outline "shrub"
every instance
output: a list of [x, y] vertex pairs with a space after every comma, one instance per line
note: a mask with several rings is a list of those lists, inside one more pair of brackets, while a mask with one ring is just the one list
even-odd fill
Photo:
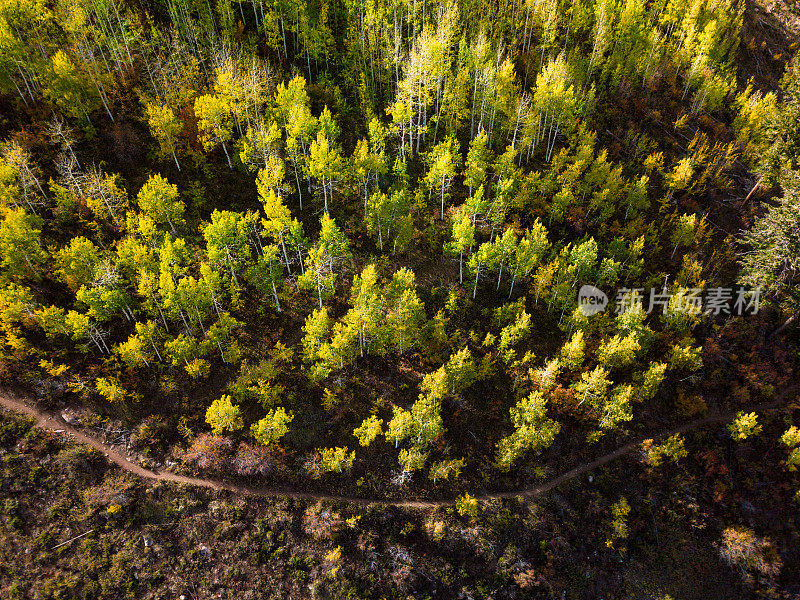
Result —
[[782, 562], [775, 548], [770, 540], [760, 538], [752, 531], [743, 527], [728, 527], [722, 533], [722, 537], [718, 545], [721, 558], [733, 567], [738, 568], [744, 578], [751, 579], [753, 571], [763, 577], [771, 579], [777, 577], [782, 566]]
[[102, 456], [98, 451], [83, 445], [74, 445], [63, 449], [59, 452], [55, 459], [56, 464], [60, 465], [71, 478], [84, 478], [92, 474], [93, 470], [100, 464], [102, 464]]
[[233, 461], [234, 471], [239, 475], [247, 476], [258, 475], [267, 475], [285, 468], [285, 459], [282, 450], [276, 447], [255, 446], [250, 444], [242, 443], [238, 448], [236, 455]]
[[688, 455], [683, 438], [679, 433], [668, 438], [660, 444], [653, 446], [651, 440], [644, 441], [645, 458], [646, 462], [652, 467], [658, 467], [667, 462], [671, 462], [676, 463], [680, 460]]
[[206, 422], [211, 426], [213, 434], [220, 434], [226, 431], [235, 432], [243, 427], [243, 421], [239, 407], [233, 404], [229, 395], [223, 395], [220, 399], [215, 399], [206, 411]]
[[194, 441], [190, 447], [181, 458], [183, 462], [190, 464], [194, 464], [201, 469], [212, 471], [220, 472], [224, 471], [230, 460], [233, 446], [232, 441], [226, 437], [209, 434], [201, 434]]
[[757, 423], [757, 416], [755, 412], [747, 413], [740, 411], [737, 415], [735, 419], [728, 427], [734, 440], [738, 441], [742, 441], [753, 435], [757, 435], [762, 431], [762, 426]]
[[306, 534], [318, 540], [325, 539], [330, 539], [341, 530], [345, 522], [341, 517], [339, 513], [327, 507], [321, 502], [317, 502], [307, 508], [303, 516], [303, 529]]
[[332, 472], [340, 473], [349, 470], [352, 466], [355, 456], [354, 451], [348, 453], [348, 447], [338, 447], [334, 448], [319, 449], [320, 457], [320, 465], [323, 473]]
[[462, 516], [476, 517], [478, 514], [480, 506], [479, 501], [468, 493], [465, 493], [456, 500], [456, 511]]
[[152, 415], [145, 419], [131, 436], [130, 441], [131, 446], [139, 449], [146, 455], [163, 450], [164, 446], [167, 441], [167, 437], [170, 432], [170, 425], [163, 417]]

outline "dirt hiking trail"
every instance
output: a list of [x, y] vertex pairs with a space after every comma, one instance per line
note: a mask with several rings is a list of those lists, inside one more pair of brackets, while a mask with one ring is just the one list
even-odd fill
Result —
[[[139, 477], [155, 481], [174, 483], [227, 491], [237, 494], [256, 496], [276, 496], [288, 498], [342, 502], [363, 505], [376, 505], [409, 509], [430, 509], [454, 505], [455, 499], [434, 500], [412, 499], [370, 499], [344, 495], [297, 491], [276, 486], [253, 486], [212, 479], [179, 475], [165, 471], [149, 470], [136, 463], [114, 447], [66, 423], [60, 415], [32, 406], [9, 392], [0, 390], [0, 407], [31, 417], [37, 427], [55, 432], [67, 434], [72, 440], [89, 446], [104, 454], [108, 461]], [[675, 428], [638, 439], [592, 461], [584, 463], [545, 482], [516, 490], [480, 494], [474, 497], [480, 501], [515, 498], [531, 498], [546, 493], [566, 482], [613, 461], [640, 448], [644, 439], [658, 440], [680, 433], [685, 433], [710, 424], [733, 421], [736, 412], [712, 415], [686, 423]], [[774, 402], [765, 404], [755, 405], [739, 410], [752, 411], [775, 409], [780, 403]]]

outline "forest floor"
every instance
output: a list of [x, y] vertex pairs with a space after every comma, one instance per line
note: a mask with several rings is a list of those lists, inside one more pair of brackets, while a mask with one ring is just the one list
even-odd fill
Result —
[[[31, 405], [18, 396], [6, 390], [0, 390], [0, 408], [29, 416], [39, 428], [63, 434], [104, 454], [106, 459], [128, 472], [139, 477], [156, 481], [196, 486], [251, 496], [273, 496], [298, 499], [330, 501], [411, 509], [430, 509], [454, 505], [457, 499], [430, 500], [416, 499], [374, 499], [352, 496], [300, 491], [274, 486], [257, 486], [214, 479], [186, 476], [166, 471], [148, 469], [136, 463], [133, 458], [117, 448], [81, 431], [67, 423], [59, 414], [46, 411]], [[474, 497], [480, 501], [516, 498], [532, 498], [548, 492], [567, 482], [641, 448], [643, 441], [647, 439], [655, 441], [677, 434], [686, 433], [711, 424], [730, 422], [735, 418], [737, 411], [712, 414], [666, 431], [662, 431], [624, 445], [591, 461], [583, 463], [543, 483], [509, 491], [484, 493]], [[781, 407], [782, 400], [767, 403], [755, 404], [738, 410], [751, 411], [762, 411]]]
[[744, 82], [751, 78], [758, 84], [773, 90], [779, 89], [779, 82], [784, 73], [786, 61], [796, 52], [800, 43], [800, 0], [752, 0], [748, 5], [741, 34], [742, 38], [741, 55], [737, 66]]

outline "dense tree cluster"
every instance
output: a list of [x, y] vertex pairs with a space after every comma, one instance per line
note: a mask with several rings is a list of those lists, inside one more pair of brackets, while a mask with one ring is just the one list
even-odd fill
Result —
[[[316, 477], [336, 477], [367, 459], [389, 455], [401, 465], [391, 479], [401, 485], [425, 467], [433, 483], [456, 479], [470, 460], [501, 473], [547, 451], [560, 437], [575, 445], [636, 426], [639, 414], [671, 414], [670, 396], [696, 394], [703, 372], [702, 335], [716, 316], [685, 310], [694, 290], [733, 281], [721, 270], [712, 223], [714, 193], [735, 191], [743, 159], [767, 180], [783, 182], [785, 195], [744, 237], [743, 284], [760, 287], [785, 310], [796, 311], [798, 249], [797, 118], [797, 64], [787, 76], [786, 100], [737, 80], [735, 65], [744, 4], [735, 0], [543, 2], [283, 3], [175, 0], [154, 9], [97, 0], [53, 4], [37, 0], [0, 2], [0, 93], [23, 125], [15, 130], [4, 120], [0, 175], [0, 376], [21, 378], [121, 414], [152, 410], [181, 415], [243, 445], [284, 446]], [[612, 297], [606, 312], [588, 317], [578, 304], [578, 290], [590, 284]], [[334, 423], [335, 433], [303, 432], [325, 418]], [[389, 393], [374, 387], [385, 372], [393, 382]], [[755, 433], [743, 415], [734, 436]]]

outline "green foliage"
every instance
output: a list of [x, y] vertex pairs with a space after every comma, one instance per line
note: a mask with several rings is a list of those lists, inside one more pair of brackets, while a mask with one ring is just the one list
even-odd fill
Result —
[[428, 474], [429, 478], [435, 483], [440, 480], [453, 481], [458, 479], [465, 464], [465, 459], [451, 459], [449, 460], [443, 460], [434, 462], [431, 466]]
[[29, 214], [22, 208], [6, 210], [0, 223], [0, 268], [2, 272], [3, 279], [15, 281], [39, 278], [41, 266], [47, 256], [40, 244], [40, 237], [43, 221], [41, 217]]
[[608, 371], [599, 365], [594, 370], [585, 372], [581, 375], [581, 379], [572, 386], [581, 404], [587, 402], [591, 405], [602, 405], [606, 399], [606, 394], [611, 382], [608, 378]]
[[206, 411], [206, 421], [211, 427], [213, 434], [218, 435], [226, 431], [235, 432], [241, 429], [244, 425], [242, 417], [238, 406], [234, 405], [229, 395], [223, 395], [221, 398], [215, 399]]
[[574, 390], [580, 406], [585, 406], [584, 410], [596, 419], [601, 431], [589, 435], [589, 441], [596, 441], [603, 431], [613, 429], [621, 423], [629, 421], [633, 419], [632, 404], [637, 399], [635, 388], [629, 384], [620, 384], [612, 388], [612, 383], [608, 376], [608, 370], [601, 366], [597, 366], [593, 370], [583, 372], [579, 381], [574, 382], [571, 386]]
[[348, 452], [347, 447], [338, 447], [336, 448], [327, 448], [320, 450], [320, 468], [323, 473], [333, 472], [338, 473], [349, 470], [352, 466], [355, 456], [355, 452]]
[[264, 296], [271, 296], [276, 308], [278, 312], [282, 312], [280, 301], [278, 295], [278, 287], [281, 281], [283, 273], [283, 268], [280, 257], [280, 251], [278, 247], [274, 245], [270, 245], [262, 247], [262, 253], [255, 262], [247, 266], [245, 272], [245, 278], [251, 286], [257, 290]]
[[673, 256], [676, 249], [681, 246], [689, 246], [693, 244], [697, 236], [697, 232], [702, 230], [702, 222], [698, 222], [696, 215], [693, 214], [689, 215], [680, 215], [676, 221], [676, 225], [671, 237], [671, 243], [674, 245]]
[[645, 458], [647, 463], [652, 467], [656, 468], [668, 462], [676, 463], [688, 455], [688, 451], [686, 450], [683, 438], [679, 433], [669, 437], [660, 444], [656, 445], [651, 445], [645, 444]]
[[729, 424], [728, 428], [733, 439], [737, 441], [743, 441], [749, 437], [754, 435], [758, 435], [762, 430], [762, 426], [757, 423], [757, 416], [755, 412], [747, 413], [740, 411], [733, 422]]
[[293, 420], [294, 416], [286, 412], [283, 407], [279, 407], [268, 412], [266, 416], [251, 426], [251, 433], [257, 442], [263, 445], [270, 445], [280, 440], [288, 431], [288, 424]]
[[388, 194], [377, 190], [366, 199], [365, 220], [368, 232], [373, 235], [377, 235], [379, 248], [383, 252], [385, 248], [391, 247], [392, 254], [406, 250], [413, 233], [413, 219], [410, 212], [411, 203], [408, 193], [404, 190], [395, 190]]
[[416, 446], [408, 449], [400, 449], [398, 461], [401, 467], [404, 472], [412, 472], [422, 469], [430, 453]]
[[668, 365], [672, 368], [685, 369], [691, 371], [696, 371], [702, 367], [702, 348], [696, 347], [686, 344], [674, 344], [667, 357]]
[[790, 453], [787, 459], [787, 463], [789, 471], [796, 471], [800, 466], [800, 429], [795, 426], [791, 426], [780, 438], [782, 443], [788, 447]]
[[465, 493], [456, 499], [456, 511], [462, 516], [477, 517], [480, 509], [480, 505], [479, 501], [468, 493]]
[[310, 145], [308, 171], [311, 176], [319, 180], [323, 194], [325, 214], [329, 214], [329, 205], [333, 200], [333, 194], [336, 182], [341, 175], [343, 167], [343, 160], [337, 149], [333, 146], [333, 142], [324, 131], [320, 130], [316, 138]]
[[[387, 173], [386, 157], [382, 151], [383, 143], [379, 140], [374, 143], [375, 149], [370, 147], [370, 143], [366, 140], [362, 139], [357, 144], [351, 159], [353, 174], [363, 191], [365, 214], [366, 214], [369, 192], [370, 188], [375, 186], [380, 177]], [[374, 150], [380, 150], [379, 153]]]
[[412, 415], [410, 411], [394, 406], [392, 419], [387, 424], [387, 428], [384, 434], [388, 442], [394, 442], [396, 447], [404, 440], [409, 437], [412, 433], [414, 425]]
[[546, 139], [548, 143], [545, 148], [545, 160], [550, 160], [553, 152], [553, 148], [550, 142], [563, 128], [571, 128], [579, 105], [574, 88], [570, 81], [569, 70], [564, 55], [561, 54], [548, 62], [537, 76], [532, 101], [532, 112], [535, 117], [529, 120], [530, 128], [525, 133], [525, 143], [533, 148]]
[[512, 346], [518, 343], [527, 336], [530, 330], [531, 322], [531, 318], [529, 314], [523, 310], [519, 314], [514, 322], [508, 325], [501, 330], [500, 339], [498, 346], [499, 351], [504, 352], [509, 351]]
[[73, 291], [77, 291], [81, 286], [89, 285], [94, 281], [96, 270], [101, 261], [101, 255], [99, 249], [89, 240], [81, 236], [72, 238], [69, 246], [57, 251], [55, 258], [56, 269], [62, 281], [68, 285]]
[[313, 361], [318, 357], [324, 337], [328, 334], [331, 326], [331, 322], [328, 316], [328, 312], [326, 308], [321, 308], [313, 311], [307, 318], [303, 327], [305, 335], [303, 339], [303, 356], [306, 361]]
[[332, 323], [325, 308], [320, 308], [307, 318], [304, 328], [304, 358], [307, 363], [315, 362], [310, 369], [311, 378], [317, 381], [326, 378], [333, 370], [341, 370], [359, 355], [376, 354], [382, 355], [393, 350], [402, 353], [417, 345], [424, 320], [424, 307], [416, 294], [415, 277], [409, 269], [402, 268], [394, 273], [391, 280], [381, 287], [378, 281], [377, 271], [374, 265], [369, 265], [352, 281], [351, 300], [352, 307], [338, 323]]
[[171, 156], [180, 171], [180, 166], [176, 154], [178, 146], [178, 137], [183, 127], [183, 125], [174, 112], [168, 105], [161, 105], [154, 103], [146, 103], [145, 109], [147, 120], [151, 135], [155, 138], [159, 145], [159, 153], [162, 159]]
[[[452, 355], [444, 367], [444, 372], [449, 390], [450, 394], [456, 395], [467, 388], [476, 380], [477, 372], [472, 355], [468, 348], [465, 347]], [[428, 379], [434, 376], [432, 373], [426, 376], [421, 385], [422, 390], [430, 394], [431, 398], [442, 398], [445, 390], [441, 390], [434, 379]]]
[[611, 429], [615, 427], [620, 423], [633, 420], [632, 407], [632, 403], [635, 398], [635, 390], [633, 386], [628, 384], [621, 384], [614, 388], [608, 400], [604, 404], [602, 408], [602, 415], [599, 422], [600, 429]]
[[614, 336], [602, 342], [597, 351], [597, 358], [600, 364], [608, 368], [623, 368], [630, 365], [635, 360], [640, 347], [638, 340], [631, 336], [621, 337], [619, 334]]
[[441, 414], [441, 407], [439, 402], [429, 397], [421, 396], [412, 406], [410, 413], [411, 421], [409, 434], [414, 444], [420, 447], [424, 447], [441, 437], [444, 433], [443, 420]]
[[147, 181], [137, 195], [137, 201], [141, 211], [159, 225], [168, 224], [174, 235], [176, 231], [176, 225], [181, 223], [184, 211], [184, 203], [178, 199], [178, 190], [176, 185], [169, 183], [162, 175], [157, 174], [149, 177]]
[[263, 359], [254, 364], [247, 361], [242, 362], [238, 376], [228, 384], [227, 389], [238, 403], [253, 402], [260, 404], [264, 409], [272, 409], [283, 394], [284, 390], [283, 386], [276, 382], [284, 366], [291, 358], [291, 354], [279, 341], [271, 353], [269, 359]]
[[251, 213], [243, 214], [235, 212], [214, 210], [211, 216], [211, 222], [204, 228], [203, 235], [206, 241], [209, 261], [227, 271], [235, 288], [239, 283], [238, 277], [245, 263], [250, 256], [250, 249], [248, 243], [248, 228], [256, 219], [255, 215]]
[[777, 118], [779, 109], [777, 100], [773, 92], [764, 93], [754, 90], [751, 82], [744, 91], [737, 95], [734, 104], [737, 114], [732, 124], [738, 141], [743, 146], [743, 154], [751, 166], [758, 166], [770, 144], [771, 140], [770, 130], [772, 129]]
[[445, 202], [451, 184], [455, 176], [461, 160], [461, 156], [457, 148], [456, 139], [450, 138], [434, 146], [427, 158], [429, 170], [424, 180], [431, 193], [436, 193], [440, 201], [440, 218], [444, 220]]
[[106, 399], [109, 403], [116, 404], [122, 404], [125, 400], [127, 396], [127, 392], [118, 381], [112, 378], [100, 377], [94, 382], [98, 393]]
[[631, 508], [626, 498], [624, 496], [611, 506], [611, 512], [612, 518], [610, 535], [606, 542], [607, 547], [612, 547], [619, 540], [623, 540], [627, 538], [629, 533], [628, 518]]
[[221, 144], [229, 164], [232, 167], [226, 144], [232, 137], [232, 120], [230, 103], [226, 98], [213, 95], [205, 95], [197, 98], [194, 103], [194, 111], [198, 122], [199, 140], [208, 152], [217, 146]]
[[653, 398], [657, 392], [665, 376], [667, 364], [658, 362], [650, 365], [646, 371], [642, 374], [641, 381], [638, 385], [637, 393], [640, 400], [648, 400]]
[[297, 279], [297, 284], [300, 289], [316, 289], [319, 303], [319, 309], [323, 308], [323, 299], [327, 299], [334, 293], [337, 276], [337, 269], [343, 262], [351, 257], [350, 242], [332, 218], [326, 213], [320, 218], [321, 231], [316, 245], [309, 249], [305, 261], [305, 272]]
[[89, 115], [100, 106], [101, 100], [98, 88], [92, 87], [89, 73], [65, 51], [59, 50], [50, 57], [50, 61], [45, 70], [46, 84], [44, 91], [44, 96], [64, 114], [87, 123], [91, 122]]
[[488, 147], [488, 137], [485, 131], [481, 130], [470, 142], [465, 166], [464, 177], [464, 184], [471, 190], [476, 189], [485, 182], [487, 170], [491, 160], [491, 153]]
[[585, 344], [583, 330], [578, 330], [573, 335], [571, 339], [562, 346], [560, 353], [562, 363], [565, 368], [569, 370], [576, 370], [580, 367], [584, 360], [585, 352]]
[[[13, 0], [0, 3], [0, 89], [7, 115], [0, 153], [0, 380], [51, 386], [90, 401], [97, 391], [117, 413], [146, 391], [151, 402], [136, 408], [159, 411], [164, 401], [183, 415], [205, 410], [216, 464], [278, 463], [284, 451], [275, 447], [300, 409], [304, 426], [320, 417], [319, 397], [332, 422], [294, 435], [287, 453], [307, 453], [311, 475], [350, 469], [354, 455], [337, 436], [352, 434], [378, 466], [387, 452], [399, 454], [398, 486], [425, 467], [431, 481], [455, 480], [466, 467], [457, 447], [473, 423], [486, 423], [484, 437], [498, 442], [491, 459], [504, 472], [551, 447], [562, 427], [547, 412], [570, 415], [572, 433], [592, 441], [634, 420], [637, 432], [650, 428], [656, 396], [693, 397], [730, 382], [743, 397], [751, 391], [734, 383], [718, 344], [757, 338], [764, 319], [700, 328], [701, 312], [685, 310], [708, 281], [723, 287], [735, 270], [722, 241], [724, 203], [753, 189], [734, 164], [737, 151], [762, 181], [749, 200], [756, 226], [740, 236], [741, 284], [764, 289], [764, 302], [794, 315], [798, 305], [800, 60], [790, 63], [779, 92], [733, 88], [750, 64], [736, 52], [744, 7], [740, 1], [560, 3], [296, 3], [168, 2], [159, 10], [98, 0], [74, 4]], [[586, 316], [575, 301], [580, 288], [590, 284], [621, 298], [602, 314]], [[674, 292], [670, 302], [652, 318], [638, 303], [656, 285]], [[648, 450], [652, 465], [679, 458], [685, 451], [678, 437]], [[755, 353], [735, 349], [741, 372], [771, 375]], [[245, 428], [260, 445], [233, 456], [228, 434]], [[761, 430], [753, 414], [741, 414], [730, 428], [736, 440]], [[626, 537], [627, 511], [615, 508], [612, 541]], [[507, 407], [512, 427], [500, 438], [490, 429]], [[208, 386], [223, 395], [208, 406], [196, 406]], [[465, 486], [486, 477], [483, 464], [475, 464]], [[308, 431], [330, 438], [331, 448], [317, 448]], [[153, 156], [172, 182], [144, 164]], [[789, 466], [800, 464], [791, 432]], [[230, 172], [204, 153], [225, 155]], [[380, 434], [398, 449], [373, 445]], [[421, 381], [416, 399], [408, 390], [411, 381]], [[252, 424], [257, 405], [268, 414]], [[514, 572], [514, 585], [533, 576]]]
[[777, 205], [768, 207], [765, 215], [757, 220], [751, 230], [742, 235], [741, 241], [749, 250], [743, 255], [740, 282], [747, 286], [762, 288], [764, 295], [775, 298], [779, 304], [788, 310], [793, 310], [800, 296], [800, 289], [797, 284], [797, 267], [800, 249], [800, 236], [798, 228], [800, 221], [800, 186], [797, 175], [791, 175], [785, 180], [783, 197], [779, 201]]
[[475, 227], [469, 215], [464, 212], [458, 212], [454, 214], [452, 222], [452, 240], [447, 244], [446, 249], [450, 253], [459, 255], [459, 283], [463, 283], [463, 272], [464, 254], [474, 245]]
[[369, 446], [371, 442], [375, 440], [383, 431], [382, 427], [383, 421], [374, 415], [372, 415], [363, 421], [362, 424], [353, 431], [353, 435], [358, 438], [360, 445], [363, 447]]
[[188, 366], [189, 362], [199, 357], [203, 349], [198, 341], [194, 338], [180, 333], [178, 336], [165, 342], [164, 346], [165, 356], [173, 366], [178, 366], [182, 363]]
[[496, 464], [500, 470], [508, 471], [514, 463], [528, 451], [539, 453], [550, 446], [560, 431], [561, 427], [559, 423], [547, 417], [546, 412], [547, 401], [541, 392], [534, 391], [529, 396], [518, 401], [516, 405], [510, 409], [512, 422], [515, 428], [514, 433], [501, 439], [497, 447]]

